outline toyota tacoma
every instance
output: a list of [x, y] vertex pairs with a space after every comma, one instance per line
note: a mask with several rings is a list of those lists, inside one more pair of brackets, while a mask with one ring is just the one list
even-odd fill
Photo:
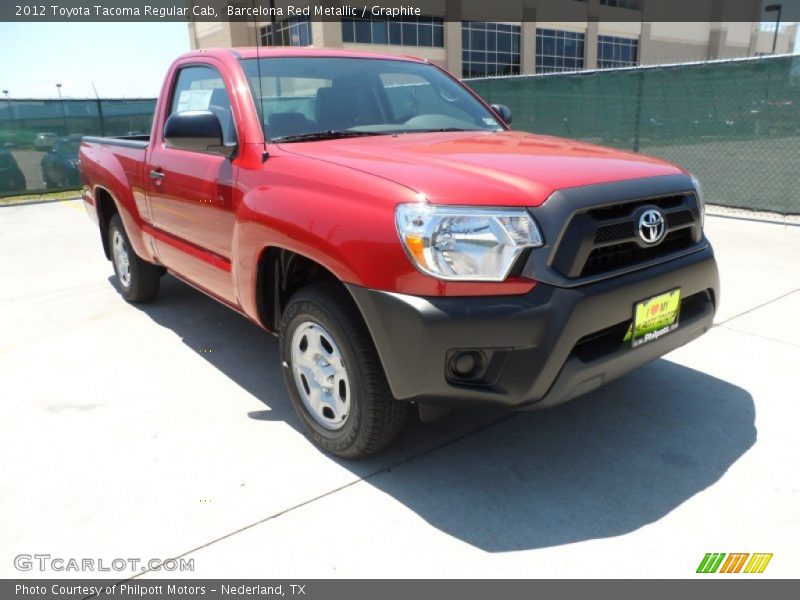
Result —
[[565, 139], [511, 131], [508, 107], [488, 104], [443, 69], [420, 59], [336, 50], [279, 48], [198, 50], [177, 58], [165, 78], [149, 136], [84, 137], [79, 157], [85, 205], [98, 226], [105, 255], [112, 262], [119, 291], [129, 303], [154, 299], [166, 271], [213, 297], [279, 337], [282, 374], [289, 397], [311, 439], [324, 450], [343, 457], [361, 457], [384, 448], [400, 433], [409, 405], [417, 405], [424, 418], [442, 408], [488, 405], [517, 409], [547, 408], [585, 393], [700, 336], [710, 328], [719, 299], [717, 266], [703, 229], [704, 200], [698, 182], [683, 169], [654, 158]]

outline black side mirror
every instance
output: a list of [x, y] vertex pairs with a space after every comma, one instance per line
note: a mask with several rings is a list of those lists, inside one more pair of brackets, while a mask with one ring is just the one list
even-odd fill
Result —
[[222, 127], [218, 116], [209, 111], [186, 111], [171, 115], [166, 122], [164, 130], [164, 138], [166, 147], [199, 152], [220, 154], [230, 158], [237, 147], [233, 144], [224, 144]]
[[500, 104], [493, 104], [489, 106], [495, 111], [495, 112], [503, 121], [505, 124], [510, 125], [512, 122], [512, 117], [510, 109], [506, 105]]

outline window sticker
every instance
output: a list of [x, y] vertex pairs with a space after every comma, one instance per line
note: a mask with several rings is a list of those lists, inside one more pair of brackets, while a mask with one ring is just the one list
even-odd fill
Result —
[[197, 110], [208, 110], [213, 89], [203, 89], [201, 90], [184, 90], [179, 93], [177, 106], [175, 112], [181, 112]]

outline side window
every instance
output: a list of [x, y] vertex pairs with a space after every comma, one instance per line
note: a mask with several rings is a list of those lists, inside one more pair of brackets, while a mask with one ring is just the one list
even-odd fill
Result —
[[224, 143], [228, 144], [236, 142], [236, 133], [231, 101], [220, 74], [214, 68], [203, 66], [191, 66], [180, 69], [173, 91], [170, 115], [181, 112], [196, 110], [209, 110], [217, 115], [222, 126]]

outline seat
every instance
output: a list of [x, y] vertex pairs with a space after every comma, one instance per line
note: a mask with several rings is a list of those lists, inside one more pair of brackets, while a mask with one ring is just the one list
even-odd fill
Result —
[[303, 114], [296, 112], [284, 112], [280, 113], [273, 113], [268, 116], [267, 133], [270, 139], [274, 139], [286, 136], [307, 133], [311, 131], [311, 122]]
[[353, 100], [343, 93], [341, 88], [325, 87], [317, 91], [315, 110], [316, 120], [322, 130], [342, 130], [355, 126], [358, 120], [357, 105]]
[[341, 80], [334, 81], [333, 86], [318, 89], [316, 97], [315, 114], [320, 130], [342, 130], [365, 125], [383, 123], [374, 93], [374, 89], [370, 85], [350, 79], [345, 81]]

